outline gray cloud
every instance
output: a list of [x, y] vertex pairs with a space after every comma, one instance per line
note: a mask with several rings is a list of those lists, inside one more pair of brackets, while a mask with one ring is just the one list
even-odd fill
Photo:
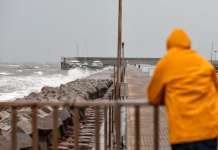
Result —
[[[28, 1], [24, 0], [14, 1], [10, 1], [0, 0], [0, 58], [5, 61], [59, 61], [61, 56], [76, 56], [77, 43], [79, 46], [80, 56], [82, 56], [83, 48], [86, 40], [88, 47], [88, 56], [100, 56], [104, 57], [117, 55], [118, 0], [112, 0], [108, 1], [92, 0], [66, 0], [62, 1], [54, 0], [46, 0]], [[129, 57], [163, 57], [166, 53], [166, 40], [172, 30], [177, 27], [185, 29], [192, 41], [192, 48], [196, 50], [202, 55], [210, 60], [211, 46], [211, 42], [214, 42], [214, 50], [217, 50], [218, 40], [218, 24], [216, 17], [218, 14], [218, 1], [194, 0], [163, 0], [165, 1], [157, 0], [152, 1], [139, 0], [135, 1], [131, 0], [123, 0], [123, 30], [122, 38], [125, 43], [125, 55]]]

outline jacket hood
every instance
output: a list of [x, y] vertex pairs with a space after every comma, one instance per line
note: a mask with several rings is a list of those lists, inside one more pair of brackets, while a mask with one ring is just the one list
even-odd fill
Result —
[[191, 47], [191, 42], [189, 38], [185, 32], [184, 30], [180, 29], [174, 29], [170, 36], [169, 37], [167, 41], [167, 50], [172, 49], [170, 48], [178, 47], [184, 49], [190, 49]]

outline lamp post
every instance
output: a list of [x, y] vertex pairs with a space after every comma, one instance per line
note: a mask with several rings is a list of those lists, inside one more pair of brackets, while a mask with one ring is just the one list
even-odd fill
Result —
[[116, 92], [116, 100], [120, 100], [120, 90], [121, 74], [121, 43], [122, 27], [122, 0], [119, 0], [119, 5], [118, 20], [118, 43], [117, 58], [117, 77]]
[[211, 64], [214, 64], [212, 62], [213, 50], [213, 43], [212, 41], [212, 45], [211, 54]]
[[216, 52], [218, 51], [215, 51], [215, 68], [216, 66]]
[[122, 63], [124, 68], [124, 42], [122, 42], [122, 53], [123, 57], [122, 55], [123, 58], [122, 61], [123, 59]]

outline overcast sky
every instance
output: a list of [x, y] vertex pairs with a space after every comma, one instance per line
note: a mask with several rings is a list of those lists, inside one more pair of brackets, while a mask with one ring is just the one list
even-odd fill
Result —
[[[87, 42], [88, 56], [104, 57], [117, 56], [118, 0], [27, 0], [0, 0], [0, 55], [1, 61], [20, 61], [43, 62], [59, 62], [62, 56], [77, 56], [77, 43], [79, 46], [79, 56], [83, 56], [84, 43]], [[217, 18], [218, 14], [218, 0], [123, 0], [123, 6], [122, 39], [125, 43], [125, 57], [149, 57], [156, 58], [163, 57], [166, 53], [166, 40], [172, 30], [177, 27], [185, 30], [191, 39], [192, 43], [192, 48], [197, 51], [207, 59], [211, 59], [211, 46], [214, 42], [214, 50], [218, 50], [218, 22]]]

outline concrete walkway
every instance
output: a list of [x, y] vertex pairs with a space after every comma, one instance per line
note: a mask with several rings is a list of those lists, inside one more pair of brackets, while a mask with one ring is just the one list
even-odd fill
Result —
[[[147, 101], [147, 97], [146, 88], [150, 80], [149, 76], [148, 78], [148, 73], [143, 73], [138, 69], [133, 66], [128, 65], [127, 70], [127, 74], [128, 90], [129, 92], [127, 101], [128, 100], [143, 100]], [[140, 149], [143, 150], [152, 150], [153, 148], [153, 107], [151, 106], [144, 106], [140, 108]], [[160, 107], [159, 112], [159, 138], [160, 150], [170, 150], [170, 147], [168, 143], [168, 123], [166, 118], [166, 114], [165, 107]], [[128, 107], [127, 110], [127, 150], [134, 150], [135, 148], [135, 131], [134, 127], [135, 123], [134, 112], [134, 108], [132, 107]]]

